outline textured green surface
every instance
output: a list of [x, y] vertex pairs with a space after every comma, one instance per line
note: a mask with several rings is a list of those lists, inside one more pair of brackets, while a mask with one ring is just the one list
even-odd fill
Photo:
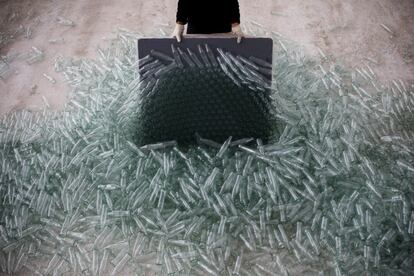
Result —
[[135, 58], [135, 35], [122, 32], [109, 51], [100, 51], [99, 60], [67, 60], [58, 64], [74, 89], [73, 97], [64, 112], [34, 114], [24, 111], [7, 115], [0, 124], [0, 270], [13, 276], [20, 272], [48, 275], [116, 275], [153, 273], [161, 275], [340, 275], [411, 275], [414, 267], [414, 210], [413, 185], [414, 174], [412, 112], [414, 108], [413, 85], [397, 80], [385, 86], [378, 83], [373, 72], [366, 66], [355, 72], [334, 67], [327, 61], [320, 65], [310, 62], [291, 46], [275, 37], [275, 70], [271, 93], [275, 116], [284, 124], [281, 134], [265, 143], [228, 140], [222, 145], [199, 138], [199, 144], [181, 152], [172, 142], [137, 148], [133, 142], [136, 136], [137, 112], [141, 106], [145, 89], [137, 76]]
[[247, 137], [260, 138], [266, 141], [271, 133], [271, 118], [270, 114], [271, 102], [268, 91], [260, 92], [251, 90], [247, 85], [238, 86], [219, 68], [179, 68], [161, 77], [158, 87], [142, 100], [142, 109], [138, 122], [139, 127], [137, 133], [139, 145], [175, 140], [182, 145], [194, 144], [196, 140], [195, 133], [202, 137], [222, 143], [231, 136], [236, 140]]

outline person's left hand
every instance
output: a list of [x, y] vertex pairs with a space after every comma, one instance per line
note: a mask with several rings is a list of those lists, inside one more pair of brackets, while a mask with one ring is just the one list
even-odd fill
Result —
[[232, 25], [232, 33], [237, 36], [237, 43], [241, 43], [242, 38], [245, 37], [245, 36], [241, 28], [240, 24], [236, 23]]
[[177, 21], [175, 28], [173, 32], [172, 37], [177, 39], [178, 44], [179, 43], [181, 42], [184, 30], [184, 24], [178, 23]]

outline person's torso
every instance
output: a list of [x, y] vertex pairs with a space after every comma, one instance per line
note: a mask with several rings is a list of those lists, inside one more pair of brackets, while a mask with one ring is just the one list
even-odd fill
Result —
[[203, 33], [228, 32], [231, 30], [231, 18], [232, 10], [231, 1], [227, 0], [189, 0], [188, 3], [189, 24], [199, 32]]
[[231, 16], [231, 4], [230, 6], [231, 1], [227, 0], [189, 0], [188, 3], [189, 7], [188, 12], [189, 10], [189, 21], [197, 22], [214, 21], [218, 21], [222, 22], [231, 23], [230, 14]]

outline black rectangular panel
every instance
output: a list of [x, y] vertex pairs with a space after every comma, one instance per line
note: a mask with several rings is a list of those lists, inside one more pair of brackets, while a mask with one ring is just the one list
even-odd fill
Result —
[[138, 40], [138, 57], [140, 59], [150, 54], [151, 50], [155, 50], [162, 53], [172, 56], [171, 45], [184, 49], [188, 48], [194, 52], [197, 52], [197, 46], [207, 44], [215, 53], [217, 56], [216, 47], [230, 52], [234, 55], [240, 55], [248, 58], [251, 56], [264, 60], [269, 63], [272, 63], [273, 43], [272, 39], [268, 38], [244, 38], [240, 44], [238, 44], [236, 38], [196, 38], [184, 37], [180, 44], [173, 38], [146, 38]]

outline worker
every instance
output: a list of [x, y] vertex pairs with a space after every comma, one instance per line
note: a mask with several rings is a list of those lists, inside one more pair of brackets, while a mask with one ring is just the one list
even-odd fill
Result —
[[240, 26], [240, 13], [238, 0], [179, 0], [177, 10], [176, 25], [172, 37], [176, 38], [178, 42], [181, 42], [184, 31], [184, 27], [188, 22], [187, 30], [187, 34], [202, 34], [225, 33], [231, 32], [237, 36], [237, 41], [239, 44], [244, 36]]

